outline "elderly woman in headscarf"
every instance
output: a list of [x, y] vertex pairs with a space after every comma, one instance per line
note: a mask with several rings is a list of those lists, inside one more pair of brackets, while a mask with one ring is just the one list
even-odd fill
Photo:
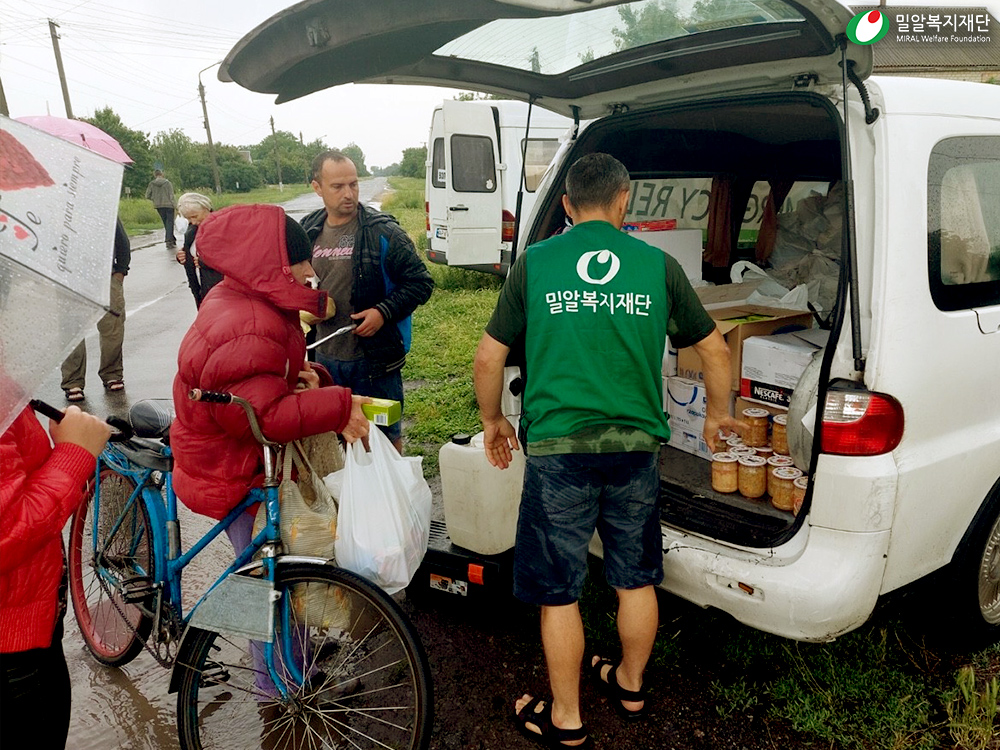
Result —
[[180, 196], [177, 203], [177, 212], [188, 221], [189, 225], [185, 233], [183, 246], [176, 254], [177, 262], [184, 265], [190, 288], [198, 308], [210, 289], [223, 279], [223, 275], [201, 262], [193, 248], [199, 225], [208, 217], [213, 210], [211, 199], [201, 193], [189, 192]]

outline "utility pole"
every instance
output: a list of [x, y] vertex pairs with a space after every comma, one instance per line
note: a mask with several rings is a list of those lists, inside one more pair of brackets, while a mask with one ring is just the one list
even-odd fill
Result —
[[270, 116], [270, 123], [273, 139], [273, 148], [278, 180], [279, 191], [283, 191], [283, 187], [279, 153], [278, 146], [278, 142], [276, 135], [273, 116]]
[[59, 76], [64, 100], [67, 118], [74, 119], [62, 59], [58, 41], [59, 37], [56, 31], [58, 25], [49, 18], [48, 22]]
[[201, 73], [220, 63], [214, 63], [198, 72], [198, 89], [203, 110], [204, 120], [204, 124], [206, 131], [216, 195], [222, 193], [220, 176], [215, 149], [210, 129], [205, 93], [204, 87], [200, 77]]
[[0, 115], [9, 117], [9, 110], [2, 83], [2, 79], [0, 79]]

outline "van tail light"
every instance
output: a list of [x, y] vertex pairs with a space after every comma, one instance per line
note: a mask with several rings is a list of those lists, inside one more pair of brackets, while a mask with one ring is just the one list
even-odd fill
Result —
[[431, 228], [429, 216], [429, 201], [425, 201], [425, 228], [427, 232], [430, 232]]
[[900, 444], [904, 429], [904, 415], [902, 406], [896, 399], [888, 395], [860, 390], [844, 390], [833, 387], [827, 394], [821, 429], [821, 451], [827, 454], [857, 456], [874, 456], [890, 452]]
[[501, 237], [502, 242], [512, 242], [514, 238], [514, 234], [515, 218], [513, 214], [506, 210], [502, 210], [501, 227], [502, 230]]

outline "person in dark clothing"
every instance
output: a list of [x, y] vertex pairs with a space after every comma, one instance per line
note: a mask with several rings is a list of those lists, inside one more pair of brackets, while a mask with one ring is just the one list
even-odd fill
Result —
[[[321, 289], [327, 291], [335, 302], [336, 314], [318, 324], [317, 341], [346, 325], [357, 325], [353, 332], [327, 340], [317, 348], [317, 361], [329, 370], [335, 382], [370, 396], [403, 401], [402, 370], [410, 341], [412, 312], [429, 299], [435, 284], [409, 237], [392, 216], [360, 205], [357, 170], [352, 160], [340, 151], [330, 150], [317, 155], [312, 164], [312, 188], [324, 201], [324, 207], [304, 217], [301, 223], [313, 245], [313, 266]], [[382, 428], [401, 454], [402, 450], [401, 422]]]
[[165, 177], [161, 170], [155, 170], [153, 179], [147, 187], [145, 194], [146, 199], [151, 200], [163, 223], [165, 231], [165, 244], [168, 249], [174, 249], [176, 245], [176, 239], [174, 233], [174, 219], [175, 207], [173, 186]]
[[[110, 310], [99, 320], [97, 327], [100, 337], [101, 356], [99, 374], [106, 390], [113, 392], [123, 391], [125, 387], [123, 379], [123, 345], [125, 333], [125, 300], [123, 290], [123, 281], [129, 270], [131, 255], [129, 238], [122, 222], [118, 219], [116, 225], [110, 296]], [[62, 364], [62, 387], [69, 402], [82, 402], [85, 398], [83, 390], [85, 385], [87, 360], [85, 341], [82, 341]]]
[[177, 203], [177, 212], [190, 223], [186, 231], [182, 249], [177, 251], [176, 256], [177, 262], [184, 265], [190, 289], [198, 307], [211, 288], [224, 279], [222, 274], [203, 263], [192, 249], [194, 245], [199, 225], [211, 214], [213, 210], [210, 198], [202, 194], [191, 192], [180, 196]]

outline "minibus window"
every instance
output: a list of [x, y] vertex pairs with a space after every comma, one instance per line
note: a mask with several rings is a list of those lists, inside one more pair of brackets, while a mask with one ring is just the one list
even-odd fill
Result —
[[1000, 304], [1000, 137], [981, 136], [948, 138], [936, 144], [931, 154], [928, 173], [928, 258], [930, 287], [935, 304], [941, 310], [957, 310]]
[[529, 192], [535, 192], [551, 161], [560, 147], [558, 139], [538, 139], [532, 138], [527, 140], [526, 149], [524, 140], [522, 139], [522, 149], [525, 149], [525, 189]]
[[452, 135], [451, 142], [452, 186], [456, 192], [494, 192], [496, 188], [495, 162], [493, 144], [490, 138], [481, 136], [461, 135]]
[[436, 188], [446, 188], [446, 173], [444, 147], [444, 142], [443, 138], [438, 138], [433, 141], [432, 152], [432, 167], [431, 178], [432, 186]]

